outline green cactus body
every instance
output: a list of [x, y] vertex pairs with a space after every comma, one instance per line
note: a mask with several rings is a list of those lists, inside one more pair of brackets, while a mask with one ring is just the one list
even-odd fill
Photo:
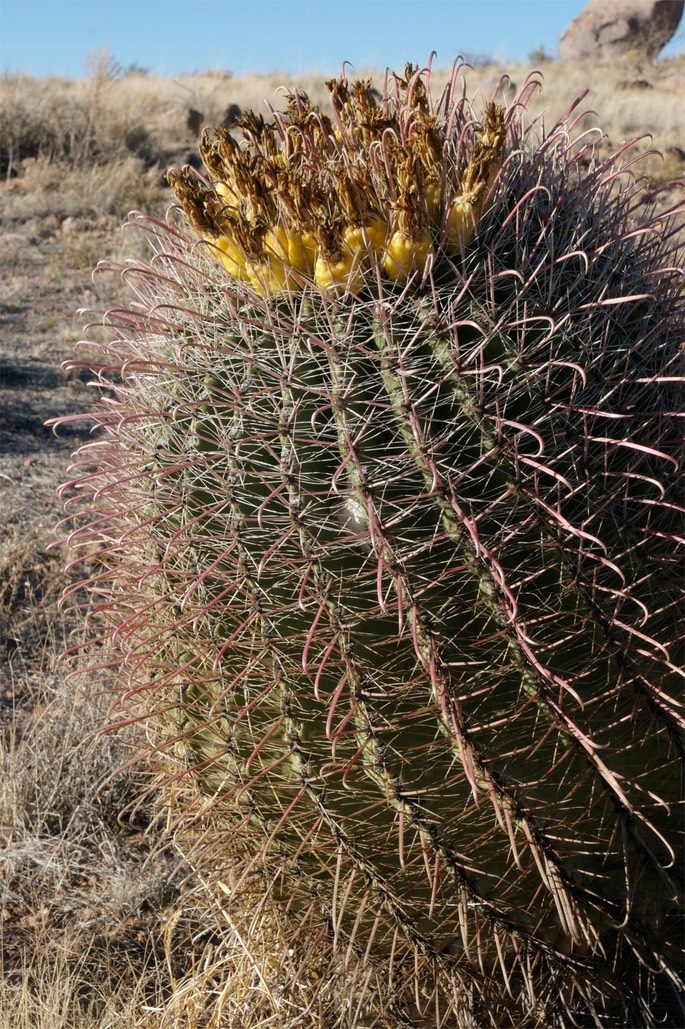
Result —
[[[239, 840], [297, 926], [327, 925], [332, 946], [389, 969], [388, 1003], [369, 1024], [415, 1024], [435, 1010], [438, 1025], [650, 1025], [676, 1017], [680, 962], [682, 839], [679, 829], [683, 633], [678, 549], [682, 531], [682, 284], [672, 212], [657, 217], [616, 156], [600, 165], [590, 144], [572, 144], [563, 125], [535, 144], [518, 105], [505, 114], [489, 107], [485, 130], [452, 85], [434, 113], [413, 71], [377, 106], [365, 88], [332, 83], [336, 123], [329, 123], [297, 95], [276, 130], [244, 124], [256, 194], [267, 196], [262, 213], [239, 200], [227, 215], [218, 200], [237, 192], [180, 172], [174, 185], [196, 233], [217, 239], [236, 267], [261, 267], [259, 283], [235, 280], [185, 226], [135, 219], [150, 235], [154, 260], [126, 269], [138, 302], [130, 313], [109, 314], [104, 363], [120, 367], [114, 402], [98, 414], [103, 439], [83, 453], [84, 473], [75, 481], [91, 513], [71, 538], [100, 556], [95, 605], [134, 715], [152, 721], [154, 740], [199, 787], [197, 809], [214, 828], [213, 855]], [[357, 224], [387, 223], [386, 254], [395, 246], [394, 227], [415, 249], [405, 280], [369, 245], [360, 289], [284, 266], [255, 251], [282, 215], [283, 239], [291, 240], [296, 217], [274, 184], [282, 170], [305, 162], [292, 134], [310, 155], [321, 137], [341, 169], [355, 168], [355, 148], [367, 155], [374, 179]], [[478, 214], [474, 228], [453, 254], [444, 245], [451, 181]], [[413, 197], [429, 182], [443, 182], [441, 221], [431, 227], [432, 253], [420, 258], [429, 218]], [[324, 218], [302, 221], [325, 255], [335, 250]], [[392, 160], [395, 146], [412, 157], [380, 188], [380, 159]], [[226, 138], [202, 151], [213, 179], [219, 181]], [[434, 163], [411, 152], [412, 125], [421, 139], [436, 139]], [[385, 134], [366, 140], [371, 110]], [[404, 167], [412, 168], [414, 192], [403, 190]]]

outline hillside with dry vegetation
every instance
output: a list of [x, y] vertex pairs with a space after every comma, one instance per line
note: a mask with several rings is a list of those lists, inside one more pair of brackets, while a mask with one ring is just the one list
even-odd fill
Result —
[[[264, 1026], [337, 1026], [342, 1004], [357, 988], [311, 954], [307, 966], [285, 971], [268, 960], [282, 933], [277, 912], [262, 907], [258, 882], [220, 912], [204, 896], [196, 874], [167, 830], [167, 813], [140, 766], [127, 767], [136, 749], [136, 729], [104, 735], [109, 702], [98, 682], [74, 675], [73, 663], [60, 661], [78, 617], [58, 605], [68, 575], [55, 528], [63, 513], [56, 486], [68, 479], [70, 454], [88, 439], [89, 375], [64, 370], [88, 317], [76, 312], [115, 306], [125, 295], [116, 274], [90, 272], [99, 261], [144, 255], [142, 240], [120, 227], [132, 208], [163, 216], [172, 199], [164, 174], [170, 164], [195, 163], [201, 127], [232, 122], [241, 110], [284, 106], [286, 90], [302, 89], [326, 109], [328, 95], [320, 80], [269, 75], [238, 78], [220, 71], [168, 80], [138, 71], [123, 72], [104, 54], [98, 54], [83, 81], [7, 76], [0, 81], [0, 321], [0, 719], [2, 728], [0, 913], [0, 1029], [95, 1029], [99, 1027], [242, 1026], [244, 1011], [263, 1012]], [[550, 127], [586, 88], [582, 129], [602, 131], [605, 153], [638, 136], [642, 173], [665, 206], [675, 200], [685, 174], [685, 55], [649, 65], [564, 65], [543, 59], [539, 66], [542, 87], [529, 112]], [[484, 64], [465, 73], [467, 95], [507, 103], [533, 67], [502, 68]], [[56, 436], [44, 423], [66, 413], [74, 417]], [[434, 69], [431, 88], [439, 95], [448, 69]]]

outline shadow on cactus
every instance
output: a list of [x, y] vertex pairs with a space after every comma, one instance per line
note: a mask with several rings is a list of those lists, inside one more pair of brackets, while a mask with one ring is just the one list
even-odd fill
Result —
[[389, 77], [382, 100], [363, 82], [332, 81], [330, 117], [296, 93], [270, 123], [251, 113], [240, 122], [241, 143], [224, 130], [206, 134], [201, 147], [206, 174], [178, 168], [169, 175], [180, 204], [166, 223], [134, 214], [131, 221], [149, 236], [153, 258], [123, 267], [132, 305], [104, 315], [108, 341], [94, 344], [101, 391], [96, 441], [79, 451], [71, 495], [75, 562], [97, 563], [89, 584], [103, 667], [115, 670], [123, 715], [149, 724], [150, 760], [167, 762], [168, 790], [185, 785], [178, 824], [197, 826], [196, 858], [220, 879], [233, 860], [233, 891], [258, 874], [293, 931], [336, 957], [341, 978], [353, 968], [380, 986], [342, 1010], [335, 1025], [679, 1026], [682, 859], [680, 799], [682, 739], [682, 514], [683, 299], [676, 208], [661, 213], [630, 170], [636, 159], [628, 146], [605, 161], [572, 114], [545, 134], [526, 122], [525, 105], [539, 83], [528, 80], [508, 110], [492, 102], [475, 112], [456, 64], [442, 98], [433, 100], [427, 71]]

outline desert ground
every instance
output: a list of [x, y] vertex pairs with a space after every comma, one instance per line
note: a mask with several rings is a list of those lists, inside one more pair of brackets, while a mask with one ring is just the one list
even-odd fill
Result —
[[[292, 82], [278, 75], [239, 79], [219, 70], [172, 81], [117, 67], [107, 54], [99, 54], [84, 81], [9, 77], [0, 81], [0, 713], [3, 764], [0, 779], [0, 1029], [101, 1029], [105, 1027], [240, 1026], [240, 1003], [266, 1004], [263, 1025], [331, 1025], [324, 1012], [303, 1016], [294, 1003], [278, 1016], [265, 1001], [270, 985], [254, 977], [243, 939], [205, 897], [195, 872], [166, 830], [164, 802], [149, 790], [144, 767], [125, 767], [136, 746], [135, 730], [102, 736], [110, 702], [99, 682], [79, 678], [73, 662], [60, 659], [78, 625], [78, 614], [58, 602], [69, 579], [58, 524], [64, 513], [56, 487], [69, 479], [70, 454], [90, 438], [88, 420], [75, 418], [55, 434], [45, 423], [56, 416], [85, 413], [92, 401], [88, 372], [64, 370], [91, 315], [79, 313], [125, 302], [125, 289], [116, 274], [90, 274], [99, 260], [143, 256], [142, 244], [121, 226], [131, 208], [163, 215], [172, 198], [163, 175], [169, 164], [194, 160], [200, 125], [220, 123], [230, 105], [263, 109], [263, 102], [282, 103], [281, 86], [304, 88], [324, 106], [325, 91], [316, 80]], [[662, 151], [643, 162], [650, 189], [685, 175], [685, 56], [648, 64], [566, 66], [542, 60], [543, 89], [536, 103], [549, 125], [586, 86], [591, 90], [583, 104], [597, 113], [583, 124], [601, 126], [607, 151], [634, 136], [644, 136], [637, 149]], [[506, 71], [517, 86], [535, 66], [506, 69], [483, 63], [466, 73], [467, 94], [488, 98]], [[439, 92], [446, 71], [436, 70], [432, 87]], [[513, 93], [505, 82], [498, 95], [508, 101]], [[676, 186], [663, 199], [676, 199]]]

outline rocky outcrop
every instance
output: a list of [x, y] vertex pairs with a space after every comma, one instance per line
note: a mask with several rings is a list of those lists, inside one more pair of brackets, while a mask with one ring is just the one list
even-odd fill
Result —
[[560, 38], [559, 51], [562, 60], [573, 60], [586, 57], [609, 58], [635, 53], [652, 60], [673, 36], [682, 16], [685, 0], [614, 0], [610, 3], [605, 0], [588, 0], [587, 5], [578, 17], [574, 19]]

